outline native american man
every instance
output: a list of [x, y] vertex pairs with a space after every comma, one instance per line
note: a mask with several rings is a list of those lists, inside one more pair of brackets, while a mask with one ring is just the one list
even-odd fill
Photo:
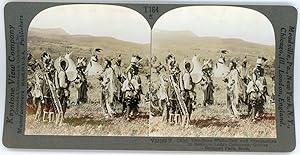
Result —
[[122, 92], [124, 92], [124, 98], [127, 109], [126, 110], [126, 116], [127, 120], [129, 120], [135, 117], [138, 113], [138, 104], [140, 103], [141, 99], [142, 90], [141, 87], [141, 79], [139, 75], [139, 66], [138, 64], [141, 59], [142, 58], [136, 55], [133, 55], [131, 59], [131, 62], [129, 67], [127, 70], [127, 77], [123, 84], [122, 88]]
[[229, 65], [230, 70], [224, 81], [227, 83], [227, 107], [232, 116], [236, 118], [239, 118], [241, 114], [238, 110], [237, 107], [239, 104], [239, 96], [243, 93], [244, 89], [243, 85], [244, 85], [243, 81], [242, 80], [236, 67], [237, 67], [236, 62], [233, 60], [232, 60]]
[[68, 62], [65, 58], [61, 57], [60, 56], [59, 65], [59, 71], [58, 69], [55, 73], [55, 84], [58, 96], [59, 96], [60, 103], [62, 107], [63, 117], [64, 119], [64, 115], [65, 113], [67, 108], [70, 101], [69, 100], [70, 93], [69, 88], [70, 83], [68, 80], [67, 76], [66, 71], [68, 67]]
[[[169, 83], [170, 86], [166, 87], [168, 88], [167, 91], [168, 98], [170, 110], [170, 115], [175, 116], [175, 114], [179, 114], [180, 112], [180, 107], [178, 102], [179, 102], [175, 91], [174, 84], [179, 86], [180, 74], [181, 70], [180, 72], [179, 66], [174, 55], [170, 54], [169, 54], [166, 59], [167, 66], [167, 70], [169, 78], [170, 78]], [[170, 119], [170, 123], [174, 123], [174, 117], [171, 117]]]
[[117, 92], [117, 89], [116, 84], [117, 80], [116, 76], [112, 67], [112, 63], [110, 59], [105, 59], [104, 64], [104, 70], [102, 74], [102, 80], [103, 78], [102, 84], [103, 90], [102, 88], [103, 98], [103, 102], [104, 100], [103, 107], [105, 109], [103, 109], [106, 115], [108, 114], [109, 117], [113, 117], [117, 114], [116, 113], [113, 109], [113, 106], [114, 98]]
[[260, 94], [261, 103], [257, 107], [257, 111], [258, 111], [256, 115], [259, 117], [263, 115], [264, 111], [264, 106], [267, 101], [267, 96], [269, 96], [267, 88], [267, 84], [266, 80], [265, 75], [264, 65], [267, 60], [266, 58], [262, 57], [258, 57], [255, 68], [253, 70], [253, 75], [252, 77], [255, 82], [260, 84], [259, 94]]
[[78, 74], [74, 82], [75, 82], [77, 90], [77, 104], [86, 103], [88, 99], [87, 93], [88, 89], [87, 79], [85, 74], [84, 73], [87, 65], [86, 64], [86, 60], [83, 56], [83, 58], [78, 58], [77, 66], [76, 67]]
[[192, 64], [189, 62], [185, 62], [184, 65], [184, 73], [183, 71], [180, 77], [180, 81], [181, 97], [183, 97], [183, 100], [186, 105], [189, 119], [187, 120], [190, 120], [191, 115], [194, 108], [195, 101], [196, 95], [195, 90], [194, 92], [194, 87], [195, 85], [192, 80], [191, 74], [190, 74], [193, 69]]
[[206, 65], [205, 64], [202, 68], [203, 75], [201, 81], [200, 79], [200, 84], [202, 88], [204, 96], [203, 94], [203, 106], [210, 105], [212, 105], [214, 102], [214, 97], [213, 95], [214, 91], [214, 87], [210, 72], [209, 71], [209, 67]]

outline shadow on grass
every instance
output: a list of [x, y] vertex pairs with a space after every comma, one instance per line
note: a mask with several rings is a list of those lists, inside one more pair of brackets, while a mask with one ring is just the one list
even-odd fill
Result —
[[210, 118], [204, 119], [191, 120], [190, 124], [196, 126], [194, 127], [202, 128], [211, 126], [222, 127], [234, 127], [238, 126], [238, 120], [234, 121], [229, 120], [229, 118], [226, 122], [226, 120], [222, 120], [218, 118], [214, 117]]
[[104, 125], [108, 125], [112, 124], [112, 121], [114, 120], [103, 118], [97, 119], [87, 116], [83, 116], [85, 117], [75, 118], [66, 118], [64, 119], [64, 123], [66, 123], [72, 126], [81, 126], [86, 124], [95, 126]]
[[[122, 116], [125, 120], [125, 115], [121, 113], [117, 113], [114, 118], [105, 118], [104, 116], [95, 118], [89, 115], [85, 115], [80, 117], [68, 117], [64, 119], [64, 123], [68, 124], [72, 126], [80, 126], [85, 125], [85, 124], [98, 126], [99, 125], [109, 125], [113, 124], [113, 121], [117, 118], [122, 118]], [[135, 117], [135, 119], [149, 119], [149, 114], [146, 112], [140, 112], [138, 116]]]
[[262, 116], [262, 120], [266, 120], [275, 121], [276, 119], [275, 115], [271, 113], [265, 113], [263, 117]]
[[[149, 119], [149, 114], [146, 112], [139, 112], [139, 114], [134, 118], [141, 119]], [[118, 118], [123, 118], [121, 117], [125, 118], [126, 117], [126, 113], [116, 113], [115, 117]]]
[[136, 118], [145, 119], [149, 119], [149, 114], [146, 112], [140, 112], [138, 116], [136, 116]]

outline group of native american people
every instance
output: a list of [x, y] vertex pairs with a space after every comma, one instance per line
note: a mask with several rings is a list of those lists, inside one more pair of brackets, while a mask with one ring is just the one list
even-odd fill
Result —
[[[77, 87], [77, 105], [87, 103], [89, 99], [87, 93], [89, 89], [87, 77], [92, 76], [96, 77], [100, 86], [99, 95], [100, 103], [106, 118], [118, 116], [114, 105], [118, 102], [122, 104], [122, 112], [128, 121], [134, 119], [139, 113], [139, 104], [142, 102], [150, 102], [150, 114], [154, 115], [155, 108], [159, 107], [162, 111], [157, 115], [162, 115], [162, 121], [172, 123], [180, 123], [188, 125], [190, 121], [192, 112], [196, 109], [196, 100], [197, 94], [195, 90], [195, 85], [200, 85], [203, 92], [203, 106], [213, 105], [215, 101], [214, 96], [215, 88], [213, 77], [221, 78], [226, 86], [227, 98], [226, 104], [231, 117], [237, 119], [242, 115], [238, 108], [241, 103], [245, 103], [248, 107], [248, 115], [254, 121], [260, 119], [264, 113], [264, 105], [268, 102], [269, 98], [267, 83], [264, 66], [267, 60], [265, 57], [258, 57], [252, 72], [248, 72], [248, 61], [246, 56], [240, 63], [234, 59], [226, 61], [224, 54], [220, 56], [216, 64], [213, 63], [212, 59], [205, 59], [200, 63], [198, 56], [194, 56], [191, 61], [184, 60], [181, 67], [173, 54], [168, 54], [165, 60], [165, 64], [160, 63], [155, 55], [151, 60], [151, 72], [145, 75], [148, 82], [142, 83], [140, 75], [141, 66], [140, 62], [142, 58], [137, 55], [133, 55], [130, 60], [129, 65], [123, 70], [121, 55], [114, 59], [106, 57], [101, 66], [98, 59], [98, 55], [102, 50], [96, 48], [89, 61], [84, 57], [78, 57], [76, 65], [71, 58], [72, 51], [54, 60], [48, 52], [42, 52], [40, 60], [35, 59], [29, 51], [28, 56], [28, 87], [27, 91], [28, 97], [27, 105], [36, 109], [35, 114], [35, 119], [40, 120], [42, 115], [42, 120], [50, 122], [56, 120], [56, 123], [62, 122], [66, 111], [70, 105], [70, 85]], [[142, 93], [142, 85], [148, 85], [146, 93]], [[153, 82], [152, 76], [159, 77], [158, 83]]]
[[[165, 60], [165, 64], [162, 64], [157, 57], [153, 57], [151, 62], [154, 76], [159, 78], [157, 85], [153, 84], [151, 88], [152, 100], [151, 105], [152, 115], [161, 115], [163, 122], [179, 124], [180, 122], [184, 125], [188, 125], [192, 113], [195, 109], [197, 104], [196, 101], [197, 94], [194, 86], [199, 85], [203, 92], [203, 106], [213, 105], [215, 101], [214, 97], [215, 85], [213, 79], [220, 77], [226, 86], [227, 101], [226, 102], [227, 108], [232, 119], [239, 119], [242, 115], [239, 108], [242, 102], [246, 105], [248, 113], [247, 114], [254, 122], [262, 118], [264, 114], [264, 105], [271, 102], [272, 98], [268, 93], [267, 82], [265, 72], [265, 66], [267, 58], [258, 56], [255, 66], [252, 71], [249, 71], [249, 67], [246, 55], [241, 62], [236, 59], [226, 61], [225, 55], [229, 51], [225, 51], [221, 51], [221, 54], [215, 65], [212, 59], [203, 59], [203, 63], [200, 63], [199, 56], [194, 56], [191, 61], [185, 59], [182, 64], [178, 63], [174, 55], [170, 53]], [[181, 117], [186, 114], [186, 118]], [[273, 76], [271, 80], [275, 80]], [[153, 113], [156, 111], [160, 111], [157, 113]]]
[[61, 123], [64, 118], [66, 110], [70, 107], [70, 86], [75, 86], [77, 89], [77, 105], [89, 102], [87, 93], [89, 88], [88, 79], [88, 75], [97, 78], [100, 88], [98, 95], [100, 99], [100, 103], [105, 117], [115, 117], [117, 114], [113, 105], [117, 102], [122, 103], [122, 112], [128, 121], [135, 118], [139, 113], [139, 104], [141, 101], [142, 88], [141, 90], [141, 79], [139, 73], [141, 67], [139, 62], [142, 58], [138, 55], [133, 55], [128, 66], [124, 71], [121, 67], [122, 60], [120, 55], [114, 60], [111, 58], [105, 58], [102, 65], [99, 64], [98, 56], [102, 49], [96, 49], [89, 62], [85, 57], [77, 57], [77, 63], [75, 64], [71, 57], [72, 51], [54, 60], [48, 52], [42, 52], [40, 61], [34, 58], [31, 53], [28, 53], [28, 87], [27, 91], [28, 97], [27, 105], [35, 110], [35, 119], [52, 122], [56, 119], [56, 123]]

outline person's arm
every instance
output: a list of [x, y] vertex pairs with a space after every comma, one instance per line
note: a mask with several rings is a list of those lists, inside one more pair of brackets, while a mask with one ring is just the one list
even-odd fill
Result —
[[128, 82], [129, 81], [125, 80], [122, 85], [121, 91], [124, 92], [126, 91], [126, 87], [128, 83]]
[[191, 78], [190, 74], [186, 74], [183, 76], [184, 80], [183, 78], [184, 84], [184, 88], [188, 90], [191, 90], [192, 88], [192, 84], [190, 78], [191, 80]]
[[253, 81], [250, 81], [247, 86], [246, 90], [246, 94], [247, 92], [248, 94], [252, 92], [251, 91], [253, 90], [253, 85], [254, 85]]
[[66, 79], [67, 81], [66, 76], [64, 72], [60, 72], [59, 75], [59, 86], [62, 88], [66, 88], [67, 86]]
[[[56, 70], [54, 80], [56, 89], [59, 89], [60, 84], [59, 86], [59, 84], [58, 73]], [[47, 80], [50, 80], [48, 78], [50, 77], [47, 77]], [[47, 74], [46, 76], [48, 76]]]
[[230, 75], [234, 77], [231, 77], [231, 80], [229, 82], [230, 87], [231, 86], [235, 84], [238, 80], [238, 76], [239, 76], [237, 71], [236, 69], [233, 73], [233, 74]]

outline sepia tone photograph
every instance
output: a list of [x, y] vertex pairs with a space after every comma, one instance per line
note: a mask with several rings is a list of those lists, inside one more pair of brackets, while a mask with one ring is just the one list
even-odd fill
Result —
[[27, 104], [25, 130], [25, 135], [66, 135], [89, 136], [148, 136], [150, 107], [142, 94], [148, 90], [147, 85], [150, 73], [150, 40], [151, 30], [145, 18], [135, 11], [124, 7], [109, 5], [98, 5], [80, 4], [78, 5], [65, 5], [48, 8], [39, 13], [31, 22], [28, 35], [28, 61]]
[[174, 9], [162, 15], [156, 22], [152, 30], [151, 57], [151, 75], [152, 86], [150, 91], [151, 97], [150, 136], [175, 137], [228, 137], [251, 138], [276, 138], [276, 124], [274, 95], [275, 65], [275, 39], [272, 25], [264, 15], [254, 10], [239, 7], [221, 6], [192, 6]]
[[42, 11], [32, 20], [28, 32], [28, 51], [27, 93], [25, 135], [115, 136], [202, 137], [276, 138], [275, 93], [275, 39], [273, 27], [267, 17], [257, 11], [245, 8], [226, 6], [192, 6], [176, 8], [165, 13], [157, 20], [152, 29], [145, 18], [139, 13], [129, 8], [111, 5], [93, 4], [72, 4], [52, 7]]

